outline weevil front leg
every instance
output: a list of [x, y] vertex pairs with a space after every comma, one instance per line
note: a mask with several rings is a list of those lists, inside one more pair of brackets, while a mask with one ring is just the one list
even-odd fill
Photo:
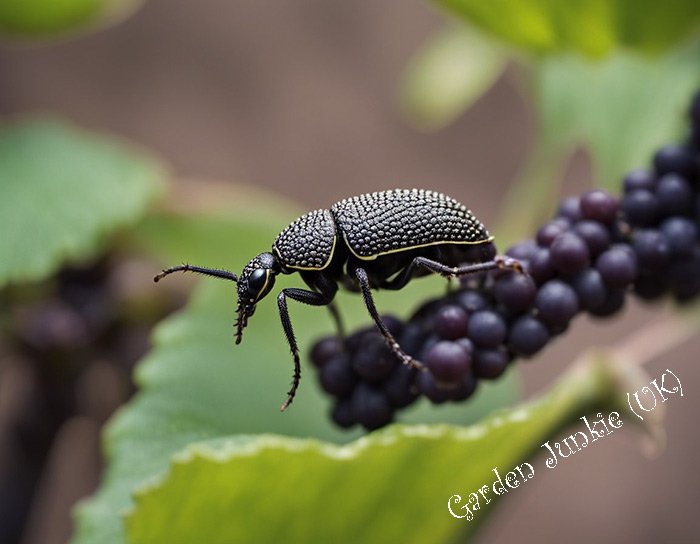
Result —
[[298, 345], [296, 340], [288, 310], [287, 303], [287, 296], [291, 299], [308, 305], [317, 306], [327, 306], [332, 302], [332, 298], [325, 294], [308, 290], [295, 288], [285, 288], [278, 294], [278, 308], [283, 328], [293, 357], [294, 365], [294, 370], [291, 389], [287, 393], [287, 398], [280, 408], [282, 412], [292, 403], [300, 382], [301, 370]]
[[393, 353], [405, 364], [418, 369], [424, 370], [425, 366], [420, 362], [414, 359], [404, 352], [381, 318], [377, 310], [371, 291], [369, 279], [365, 270], [361, 268], [357, 268], [354, 272], [355, 276], [359, 283], [365, 304], [370, 315]]

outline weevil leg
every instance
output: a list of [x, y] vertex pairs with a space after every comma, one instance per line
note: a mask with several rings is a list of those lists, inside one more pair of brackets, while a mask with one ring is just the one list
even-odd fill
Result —
[[338, 290], [338, 283], [327, 276], [321, 271], [314, 275], [309, 285], [314, 289], [322, 294], [331, 301], [327, 305], [336, 329], [336, 337], [341, 345], [345, 337], [345, 329], [341, 314], [333, 300]]
[[491, 260], [479, 263], [474, 263], [456, 267], [451, 267], [435, 261], [422, 257], [416, 257], [412, 263], [412, 265], [423, 267], [431, 271], [447, 277], [457, 277], [485, 271], [499, 269], [503, 270], [510, 269], [520, 273], [525, 273], [522, 263], [518, 260], [507, 256], [498, 255]]
[[381, 285], [382, 289], [398, 290], [404, 287], [413, 276], [418, 267], [423, 267], [433, 272], [449, 278], [462, 276], [485, 271], [497, 269], [511, 269], [521, 273], [525, 273], [522, 264], [516, 259], [510, 257], [498, 255], [492, 260], [479, 263], [474, 263], [457, 267], [452, 267], [421, 256], [417, 257], [397, 276], [392, 280]]
[[404, 352], [381, 318], [377, 310], [371, 291], [369, 279], [365, 270], [358, 267], [355, 271], [355, 276], [358, 280], [367, 310], [385, 339], [390, 349], [403, 363], [415, 368], [424, 369], [424, 365]]
[[339, 311], [337, 307], [333, 301], [328, 304], [328, 308], [335, 325], [336, 329], [336, 334], [338, 342], [342, 345], [343, 342], [346, 336], [344, 324], [342, 318]]
[[325, 294], [298, 288], [285, 288], [278, 294], [278, 308], [282, 324], [294, 361], [294, 370], [291, 389], [287, 393], [287, 398], [281, 406], [281, 411], [283, 411], [291, 404], [293, 400], [300, 382], [301, 370], [298, 345], [296, 340], [288, 310], [287, 303], [287, 297], [291, 299], [308, 305], [317, 306], [327, 306], [332, 302], [332, 298], [330, 298]]

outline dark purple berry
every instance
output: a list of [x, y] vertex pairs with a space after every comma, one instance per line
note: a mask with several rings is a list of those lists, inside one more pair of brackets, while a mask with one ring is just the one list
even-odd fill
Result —
[[373, 326], [369, 327], [364, 327], [356, 331], [346, 338], [345, 345], [346, 351], [352, 354], [363, 344], [366, 335], [372, 332], [376, 332], [376, 327]]
[[689, 219], [681, 217], [672, 217], [663, 221], [660, 226], [661, 231], [668, 241], [672, 257], [679, 256], [689, 255], [698, 236], [698, 228], [696, 224]]
[[688, 139], [688, 144], [693, 148], [695, 152], [700, 151], [700, 124], [695, 124], [691, 127], [690, 132]]
[[436, 333], [432, 333], [425, 339], [422, 345], [418, 354], [418, 360], [424, 361], [427, 356], [428, 352], [431, 350], [434, 345], [441, 341], [441, 339]]
[[560, 204], [557, 214], [560, 217], [564, 218], [573, 223], [581, 219], [582, 215], [581, 213], [580, 200], [577, 196], [570, 196], [565, 198], [564, 198]]
[[458, 294], [457, 299], [457, 303], [469, 313], [472, 313], [484, 309], [488, 307], [488, 301], [484, 295], [477, 291], [469, 289], [471, 290], [466, 290]]
[[595, 257], [610, 246], [611, 239], [610, 232], [606, 227], [599, 222], [591, 220], [582, 220], [573, 227], [573, 232], [585, 241], [591, 257]]
[[668, 269], [668, 273], [669, 283], [672, 287], [677, 299], [683, 302], [697, 294], [700, 289], [700, 246], [695, 246], [691, 254], [671, 263]]
[[561, 280], [553, 279], [542, 285], [536, 297], [535, 304], [539, 316], [545, 323], [554, 325], [561, 324], [566, 325], [571, 318], [577, 313], [579, 308], [577, 296], [573, 288]]
[[614, 315], [621, 310], [624, 305], [625, 299], [625, 291], [621, 289], [610, 289], [604, 302], [599, 306], [597, 306], [588, 310], [591, 315], [597, 317], [606, 317]]
[[601, 190], [595, 190], [587, 193], [582, 196], [580, 203], [581, 210], [583, 217], [592, 220], [609, 225], [615, 220], [618, 209], [618, 205], [617, 201], [613, 196], [606, 192]]
[[439, 299], [431, 299], [424, 303], [414, 312], [410, 318], [410, 321], [413, 322], [420, 320], [428, 316], [432, 316], [437, 309], [442, 306], [443, 302]]
[[343, 349], [336, 337], [327, 337], [322, 339], [314, 345], [310, 357], [313, 364], [317, 367], [321, 367], [339, 353]]
[[470, 360], [472, 360], [475, 348], [473, 342], [468, 338], [465, 337], [455, 340], [455, 343], [459, 345], [468, 353]]
[[628, 193], [623, 199], [621, 203], [621, 208], [629, 222], [638, 226], [651, 226], [657, 221], [659, 214], [659, 209], [658, 200], [653, 192], [646, 190], [636, 190]]
[[418, 396], [418, 392], [415, 383], [417, 376], [418, 370], [407, 365], [399, 363], [387, 379], [382, 386], [385, 394], [394, 408], [402, 408], [411, 404]]
[[656, 274], [647, 274], [641, 273], [635, 282], [634, 287], [634, 292], [641, 298], [645, 300], [655, 300], [665, 295], [667, 290], [667, 286], [666, 275], [660, 276]]
[[586, 268], [571, 278], [570, 283], [577, 295], [580, 307], [586, 309], [602, 305], [605, 301], [608, 293], [608, 289], [605, 284], [600, 273], [594, 268]]
[[695, 174], [695, 158], [688, 148], [685, 146], [671, 144], [661, 148], [654, 154], [654, 166], [657, 173], [660, 176], [671, 173], [679, 174], [687, 178], [692, 178]]
[[506, 349], [502, 345], [498, 348], [492, 349], [477, 349], [474, 354], [473, 365], [473, 370], [474, 374], [477, 378], [490, 379], [495, 379], [501, 376], [510, 362], [510, 358]]
[[403, 326], [403, 322], [395, 316], [391, 315], [384, 315], [380, 317], [392, 335], [397, 336], [401, 334]]
[[352, 400], [349, 398], [337, 400], [332, 409], [331, 418], [339, 427], [346, 429], [350, 428], [356, 424], [357, 422], [354, 417]]
[[532, 315], [524, 315], [515, 320], [510, 329], [508, 339], [508, 344], [511, 350], [516, 354], [528, 357], [534, 354], [544, 347], [549, 339], [549, 333], [546, 326]]
[[478, 347], [488, 347], [492, 348], [497, 346], [505, 340], [507, 329], [505, 320], [496, 312], [487, 310], [482, 310], [472, 314], [469, 321], [468, 330], [468, 336]]
[[425, 363], [437, 382], [452, 384], [460, 381], [467, 375], [470, 370], [471, 365], [470, 354], [461, 346], [455, 342], [441, 341], [434, 345], [426, 355]]
[[467, 332], [468, 318], [468, 314], [462, 307], [450, 304], [440, 308], [434, 318], [433, 325], [435, 332], [442, 338], [446, 340], [452, 340], [466, 336]]
[[358, 377], [364, 381], [371, 383], [380, 382], [390, 374], [396, 364], [400, 364], [396, 357], [392, 354], [383, 338], [379, 333], [372, 332], [365, 335], [365, 339], [362, 348], [357, 351], [352, 359], [352, 367]]
[[670, 259], [671, 252], [669, 243], [665, 236], [659, 231], [654, 229], [639, 229], [634, 232], [632, 242], [632, 247], [636, 254], [638, 259], [639, 266], [643, 269], [652, 271], [657, 270], [666, 265]]
[[537, 243], [531, 239], [527, 239], [514, 245], [507, 250], [506, 255], [515, 259], [523, 261], [528, 261], [533, 253], [538, 248]]
[[384, 426], [391, 422], [393, 418], [393, 410], [388, 399], [381, 390], [375, 387], [361, 382], [355, 388], [351, 397], [353, 417], [356, 421], [368, 430], [373, 430]]
[[438, 383], [430, 372], [420, 372], [417, 379], [417, 387], [420, 393], [426, 396], [433, 404], [440, 404], [450, 400], [450, 393], [453, 388], [447, 387]]
[[638, 271], [636, 256], [633, 252], [626, 248], [615, 246], [602, 253], [596, 260], [596, 268], [600, 273], [603, 280], [607, 286], [614, 288], [624, 288], [633, 282], [637, 275]]
[[15, 333], [25, 346], [42, 353], [74, 352], [82, 349], [89, 344], [90, 335], [86, 319], [68, 304], [59, 299], [48, 299], [32, 305], [20, 307], [15, 313], [14, 319], [15, 325]]
[[588, 265], [589, 261], [589, 252], [587, 244], [578, 236], [572, 233], [563, 233], [555, 238], [550, 247], [550, 257], [553, 268], [560, 273], [573, 273], [582, 269]]
[[544, 247], [549, 247], [554, 240], [561, 234], [569, 230], [569, 225], [561, 221], [552, 220], [540, 228], [537, 233], [536, 240], [539, 246]]
[[426, 324], [421, 321], [413, 318], [406, 324], [398, 338], [400, 344], [405, 352], [413, 357], [417, 357], [428, 334], [426, 328]]
[[350, 394], [357, 383], [357, 377], [353, 371], [351, 365], [350, 356], [343, 352], [326, 363], [320, 370], [320, 382], [323, 389], [331, 395], [341, 398]]
[[450, 400], [453, 401], [460, 402], [466, 400], [474, 394], [477, 388], [478, 382], [472, 374], [468, 374], [460, 383], [457, 387], [450, 391]]
[[656, 184], [656, 179], [653, 174], [646, 170], [638, 169], [640, 170], [633, 170], [628, 173], [624, 179], [623, 184], [624, 193], [626, 194], [638, 190], [644, 190], [652, 192], [654, 191]]
[[666, 216], [675, 215], [683, 215], [688, 213], [692, 210], [693, 202], [693, 192], [690, 183], [682, 176], [675, 174], [667, 174], [659, 179], [656, 191], [656, 195], [659, 205], [659, 209], [660, 213]]
[[518, 312], [526, 309], [533, 303], [537, 290], [534, 280], [530, 276], [514, 272], [501, 275], [496, 281], [494, 287], [494, 296], [497, 301], [509, 310], [513, 312]]
[[552, 265], [550, 251], [546, 248], [539, 248], [533, 255], [527, 266], [527, 270], [537, 284], [541, 284], [553, 277], [554, 273], [554, 269]]

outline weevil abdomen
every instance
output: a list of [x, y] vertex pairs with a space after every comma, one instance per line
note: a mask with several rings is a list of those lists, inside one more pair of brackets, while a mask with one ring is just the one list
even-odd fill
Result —
[[380, 256], [439, 244], [481, 244], [491, 240], [489, 233], [480, 221], [463, 205], [454, 199], [443, 194], [428, 190], [408, 190], [397, 189], [347, 198], [333, 205], [331, 209], [338, 231], [354, 256], [362, 260], [373, 260]]

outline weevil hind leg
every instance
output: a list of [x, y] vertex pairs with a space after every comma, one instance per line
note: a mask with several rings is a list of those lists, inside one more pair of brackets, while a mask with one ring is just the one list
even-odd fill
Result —
[[[421, 256], [414, 258], [410, 264], [392, 280], [387, 282], [384, 282], [379, 286], [384, 289], [394, 290], [398, 290], [404, 287], [414, 276], [418, 268], [421, 267], [450, 279], [482, 272], [499, 269], [504, 270], [510, 269], [520, 273], [525, 273], [522, 263], [516, 259], [506, 256], [497, 255], [493, 259], [483, 262], [475, 263], [459, 266], [449, 266], [434, 260]], [[452, 287], [448, 285], [448, 291]]]
[[404, 352], [381, 318], [377, 310], [371, 291], [369, 279], [365, 270], [361, 268], [356, 268], [354, 274], [359, 283], [363, 298], [368, 311], [392, 352], [405, 364], [418, 369], [424, 370], [425, 366], [420, 362], [414, 359]]

